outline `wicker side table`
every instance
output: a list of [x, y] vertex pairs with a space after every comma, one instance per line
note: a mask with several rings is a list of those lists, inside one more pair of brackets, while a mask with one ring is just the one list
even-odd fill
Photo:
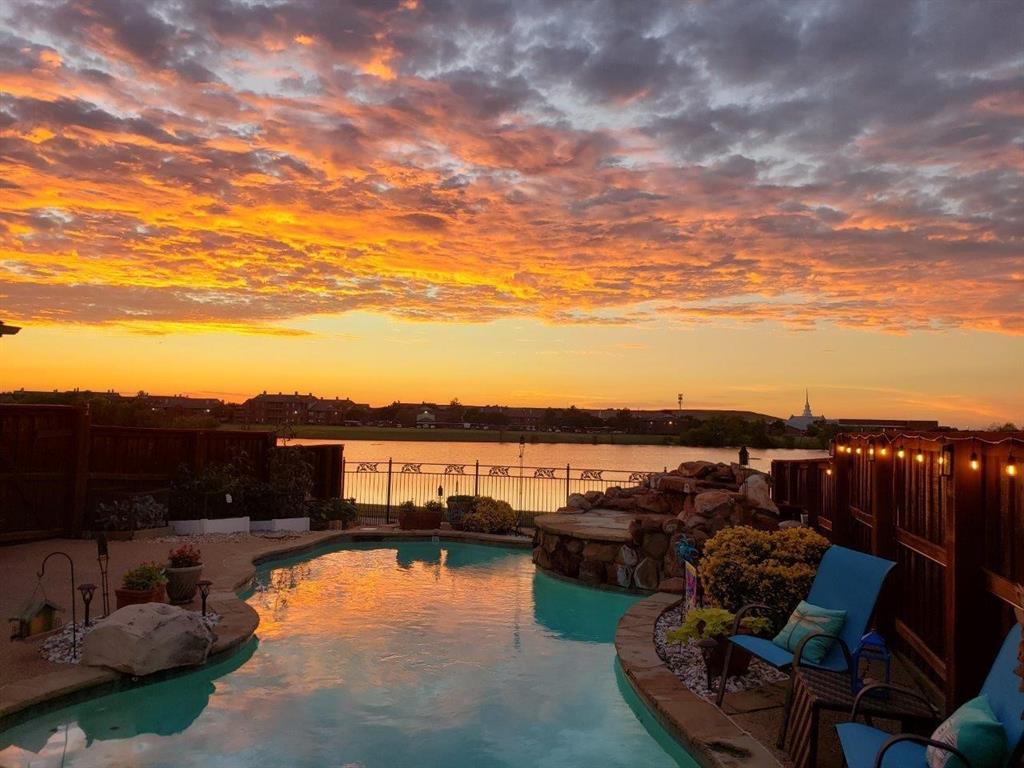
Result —
[[[784, 735], [789, 744], [788, 749], [796, 768], [814, 768], [817, 764], [817, 749], [819, 733], [819, 719], [821, 711], [837, 711], [849, 714], [854, 704], [855, 694], [851, 692], [851, 681], [848, 673], [839, 673], [810, 668], [799, 668], [794, 672], [792, 710], [788, 733]], [[886, 691], [884, 696], [868, 695], [861, 698], [859, 710], [870, 721], [872, 716], [900, 721], [904, 730], [926, 729], [934, 727], [940, 719], [938, 709], [911, 692], [899, 688]]]

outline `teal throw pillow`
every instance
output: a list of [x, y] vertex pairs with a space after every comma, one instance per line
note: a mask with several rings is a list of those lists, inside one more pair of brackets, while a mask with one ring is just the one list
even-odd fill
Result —
[[[837, 636], [845, 622], [846, 610], [831, 610], [801, 601], [790, 617], [786, 625], [773, 640], [774, 644], [784, 649], [795, 652], [801, 640], [809, 634], [821, 632]], [[814, 638], [804, 647], [801, 660], [813, 663], [821, 663], [834, 643], [833, 638]]]
[[[970, 762], [972, 768], [1002, 768], [1006, 758], [1007, 742], [1005, 728], [996, 718], [986, 695], [981, 695], [965, 703], [940, 725], [932, 735], [932, 739], [948, 744], [960, 750]], [[965, 768], [963, 762], [950, 752], [929, 746], [925, 754], [929, 768]]]

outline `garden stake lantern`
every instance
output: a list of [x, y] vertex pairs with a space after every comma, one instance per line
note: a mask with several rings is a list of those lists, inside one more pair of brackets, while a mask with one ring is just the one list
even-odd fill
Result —
[[101, 592], [104, 618], [110, 614], [109, 594], [108, 567], [109, 560], [107, 539], [105, 533], [100, 532], [97, 536], [97, 561], [99, 566], [101, 577]]
[[883, 637], [877, 631], [873, 630], [863, 636], [855, 649], [851, 654], [851, 691], [855, 694], [865, 685], [865, 681], [862, 677], [862, 661], [869, 666], [873, 662], [880, 662], [884, 669], [884, 683], [891, 683], [891, 654]]
[[95, 584], [89, 583], [85, 583], [78, 586], [78, 590], [81, 592], [84, 605], [84, 626], [90, 626], [90, 606], [94, 593], [97, 588]]
[[46, 564], [51, 557], [58, 556], [62, 556], [66, 558], [70, 567], [72, 623], [71, 631], [72, 643], [72, 657], [77, 656], [77, 632], [76, 599], [73, 594], [76, 590], [74, 567], [74, 562], [70, 555], [62, 551], [54, 551], [47, 555], [43, 560], [41, 564], [40, 569], [37, 573], [37, 584], [42, 586], [42, 580], [45, 574], [45, 570]]
[[197, 585], [200, 592], [202, 609], [202, 616], [207, 616], [207, 599], [213, 582], [207, 579], [199, 580]]

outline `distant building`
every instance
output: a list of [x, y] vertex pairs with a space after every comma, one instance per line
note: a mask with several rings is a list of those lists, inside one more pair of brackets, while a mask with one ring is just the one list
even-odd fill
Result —
[[302, 395], [297, 392], [290, 394], [279, 393], [271, 394], [264, 392], [244, 402], [244, 408], [247, 421], [260, 424], [308, 423], [309, 419], [310, 409], [318, 400], [313, 394]]
[[224, 405], [221, 400], [213, 398], [196, 398], [182, 395], [164, 396], [144, 395], [140, 394], [139, 397], [151, 410], [161, 412], [173, 416], [219, 416]]
[[801, 432], [806, 432], [808, 428], [813, 422], [825, 418], [822, 416], [817, 416], [813, 414], [809, 401], [809, 392], [805, 389], [805, 403], [803, 412], [800, 416], [792, 415], [786, 420], [785, 425], [790, 428], [797, 430]]
[[417, 428], [435, 428], [437, 420], [435, 414], [427, 409], [425, 409], [416, 415], [415, 419]]
[[309, 406], [309, 423], [329, 425], [341, 425], [349, 420], [349, 413], [356, 408], [368, 408], [368, 405], [359, 405], [347, 398], [341, 399], [337, 398], [331, 399], [321, 398]]

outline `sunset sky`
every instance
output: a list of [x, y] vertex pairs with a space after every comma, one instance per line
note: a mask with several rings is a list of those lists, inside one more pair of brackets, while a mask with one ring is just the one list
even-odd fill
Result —
[[1018, 0], [613, 2], [309, 0], [275, 3], [234, 0], [69, 0], [65, 1], [0, 3], [0, 318], [25, 329], [0, 341], [0, 389], [78, 387], [242, 398], [262, 390], [308, 391], [382, 405], [395, 399], [543, 405], [674, 407], [680, 391], [690, 407], [744, 408], [785, 416], [800, 410], [806, 385], [816, 411], [831, 417], [921, 417], [969, 427], [1024, 418], [1024, 4]]

